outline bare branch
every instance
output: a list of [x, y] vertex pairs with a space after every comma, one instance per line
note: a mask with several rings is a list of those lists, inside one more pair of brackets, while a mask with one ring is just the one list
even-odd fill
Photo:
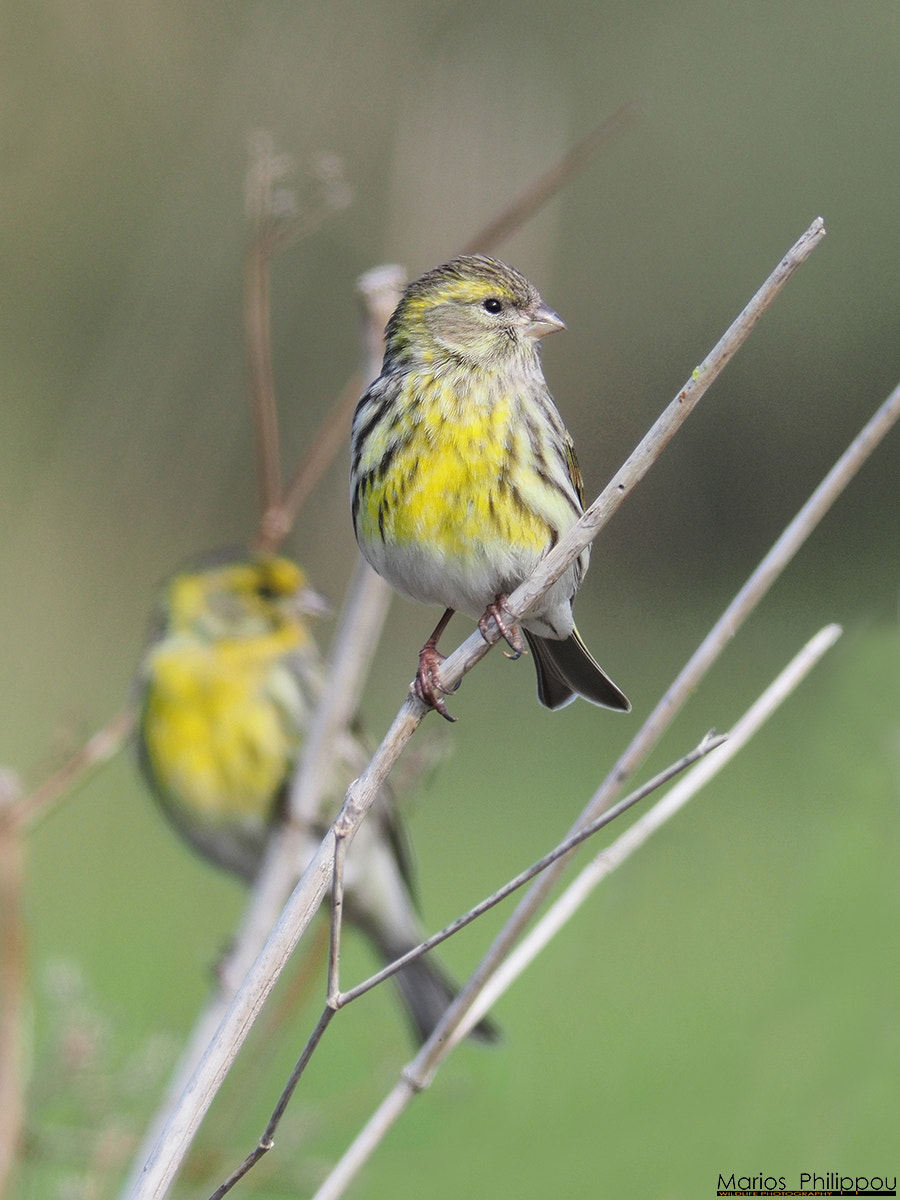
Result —
[[519, 975], [579, 907], [597, 884], [630, 856], [737, 753], [773, 711], [784, 701], [840, 635], [839, 626], [827, 626], [804, 648], [739, 721], [726, 740], [673, 787], [670, 792], [586, 868], [509, 958], [486, 982], [481, 993], [457, 1028], [447, 1038], [425, 1075], [417, 1068], [418, 1058], [406, 1070], [319, 1189], [312, 1200], [338, 1200], [413, 1098], [430, 1082], [440, 1063]]
[[212, 1196], [210, 1200], [220, 1200], [252, 1167], [273, 1144], [273, 1139], [288, 1104], [316, 1045], [334, 1014], [395, 974], [406, 965], [449, 938], [500, 902], [633, 806], [725, 741], [725, 737], [709, 734], [696, 749], [658, 775], [578, 834], [570, 838], [465, 914], [382, 970], [345, 992], [340, 991], [338, 975], [341, 917], [343, 897], [343, 862], [345, 842], [342, 836], [336, 838], [332, 902], [329, 979], [326, 1008], [294, 1069], [262, 1136], [254, 1149]]
[[468, 254], [489, 251], [512, 235], [563, 189], [572, 178], [584, 170], [591, 158], [611, 144], [620, 134], [633, 125], [641, 111], [635, 102], [627, 102], [568, 151], [549, 169], [535, 180], [498, 216], [468, 242], [460, 253]]
[[[763, 313], [771, 304], [791, 276], [821, 241], [825, 233], [823, 220], [818, 217], [790, 250], [657, 420], [601, 494], [588, 508], [579, 521], [544, 558], [534, 573], [508, 598], [507, 607], [514, 621], [518, 621], [535, 607], [549, 587], [561, 576], [589, 542], [594, 539], [673, 438], [708, 389], [747, 338]], [[477, 630], [441, 666], [438, 687], [448, 693], [502, 635], [492, 618], [490, 644]]]
[[254, 226], [245, 256], [244, 297], [245, 344], [250, 386], [250, 398], [254, 427], [260, 513], [262, 517], [276, 505], [281, 495], [281, 473], [278, 417], [272, 366], [270, 319], [270, 272], [272, 255], [280, 240], [280, 222], [274, 201], [276, 185], [282, 183], [290, 162], [285, 156], [276, 154], [270, 136], [261, 133], [250, 141], [252, 158], [247, 172], [246, 189], [248, 214]]
[[334, 405], [322, 422], [312, 439], [309, 449], [299, 462], [281, 498], [263, 514], [255, 547], [260, 552], [274, 553], [291, 530], [304, 504], [323, 478], [335, 457], [345, 444], [351, 417], [365, 384], [362, 373], [357, 372], [351, 376]]
[[[637, 850], [726, 766], [806, 677], [842, 634], [841, 626], [832, 624], [819, 631], [803, 648], [731, 729], [712, 754], [697, 764], [661, 799], [610, 846], [603, 850], [578, 876], [492, 976], [455, 1035], [455, 1040], [464, 1037], [470, 1027], [477, 1023], [579, 908], [598, 884]], [[617, 804], [606, 816], [621, 807]]]
[[4, 771], [0, 777], [0, 1195], [4, 1195], [15, 1168], [23, 1134], [25, 1114], [25, 1074], [24, 1063], [27, 977], [24, 905], [24, 842], [21, 824], [6, 819], [20, 804], [20, 784], [12, 772]]
[[[573, 827], [573, 832], [605, 810], [649, 753], [739, 628], [873, 450], [900, 417], [900, 386], [897, 387], [851, 444], [766, 555], [669, 688]], [[456, 1026], [490, 975], [495, 971], [554, 884], [565, 863], [558, 863], [533, 884], [453, 1004], [416, 1062], [420, 1085], [424, 1087], [431, 1055], [440, 1053], [441, 1041], [454, 1035]]]
[[458, 918], [380, 971], [337, 997], [342, 1008], [402, 969], [408, 963], [428, 952], [460, 931], [542, 873], [630, 809], [725, 742], [725, 735], [717, 735], [711, 731], [694, 749], [648, 781], [587, 825], [567, 837], [556, 847]]
[[[164, 1197], [206, 1111], [286, 961], [329, 888], [332, 876], [335, 838], [331, 829], [320, 845], [261, 952], [228, 1009], [219, 1028], [173, 1111], [131, 1194], [133, 1200]], [[533, 575], [509, 600], [513, 615], [524, 613], [580, 553], [682, 423], [677, 412], [692, 409], [713, 378], [747, 335], [763, 310], [825, 231], [818, 220], [795, 246], [670, 407], [606, 491], [554, 551], [546, 556]], [[368, 768], [349, 790], [339, 819], [349, 842], [427, 709], [410, 693]], [[498, 941], [499, 956], [489, 955], [416, 1060], [417, 1079], [426, 1077], [436, 1042], [452, 1034], [480, 986], [509, 948]], [[450, 688], [489, 648], [480, 634], [475, 633], [444, 664], [442, 684]], [[531, 888], [518, 910], [557, 868], [558, 864]]]
[[56, 771], [8, 811], [6, 818], [10, 824], [21, 828], [33, 826], [49, 812], [55, 804], [91, 770], [102, 765], [115, 755], [130, 735], [134, 724], [134, 712], [128, 707], [116, 714], [81, 747]]

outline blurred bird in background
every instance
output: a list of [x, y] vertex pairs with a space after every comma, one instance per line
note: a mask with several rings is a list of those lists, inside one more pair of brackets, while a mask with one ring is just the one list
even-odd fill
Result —
[[[163, 588], [139, 673], [140, 707], [138, 723], [139, 763], [161, 807], [182, 836], [206, 859], [252, 883], [260, 867], [270, 833], [283, 818], [290, 781], [323, 687], [325, 669], [309, 630], [308, 618], [323, 611], [323, 603], [307, 585], [301, 568], [283, 556], [250, 560], [224, 553], [176, 574]], [[424, 939], [412, 893], [409, 857], [403, 830], [389, 798], [384, 795], [357, 832], [345, 861], [345, 912], [348, 920], [364, 933], [387, 965]], [[393, 976], [414, 1031], [421, 1040], [427, 1039], [457, 990], [433, 955], [423, 956]], [[296, 869], [298, 880], [336, 814], [348, 785], [368, 759], [357, 737], [350, 733], [336, 752], [334, 778], [315, 820], [305, 829], [304, 850]], [[482, 1040], [495, 1040], [498, 1031], [485, 1020], [472, 1032]]]

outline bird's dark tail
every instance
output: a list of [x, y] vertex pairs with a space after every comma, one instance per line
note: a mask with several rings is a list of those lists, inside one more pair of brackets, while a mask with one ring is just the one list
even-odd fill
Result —
[[576, 630], [565, 640], [555, 640], [537, 636], [526, 629], [524, 632], [535, 663], [540, 703], [551, 709], [558, 709], [569, 703], [578, 695], [598, 705], [624, 712], [630, 711], [631, 705], [624, 694], [595, 661]]

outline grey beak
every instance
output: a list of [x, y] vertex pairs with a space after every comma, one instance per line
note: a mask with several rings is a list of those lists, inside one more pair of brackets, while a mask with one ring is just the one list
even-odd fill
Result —
[[542, 304], [531, 312], [531, 320], [525, 331], [527, 336], [537, 339], [541, 338], [550, 333], [565, 329], [565, 323], [554, 310]]

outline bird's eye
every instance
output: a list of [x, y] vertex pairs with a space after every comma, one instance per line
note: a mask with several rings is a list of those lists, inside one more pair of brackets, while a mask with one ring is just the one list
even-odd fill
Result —
[[257, 588], [257, 596], [262, 600], [268, 602], [275, 601], [277, 594], [274, 588], [269, 584], [262, 583]]
[[497, 314], [503, 310], [503, 304], [497, 297], [489, 297], [483, 301], [483, 307], [488, 313]]

